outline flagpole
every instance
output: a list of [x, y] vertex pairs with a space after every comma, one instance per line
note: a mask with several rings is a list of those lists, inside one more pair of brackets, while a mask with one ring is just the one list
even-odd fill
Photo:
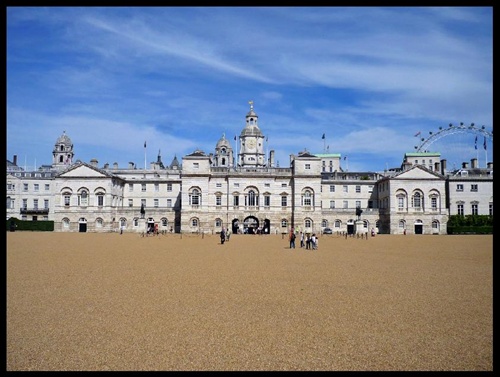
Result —
[[147, 161], [146, 154], [146, 142], [145, 140], [144, 147], [144, 153], [145, 157], [144, 160], [144, 169], [146, 170]]

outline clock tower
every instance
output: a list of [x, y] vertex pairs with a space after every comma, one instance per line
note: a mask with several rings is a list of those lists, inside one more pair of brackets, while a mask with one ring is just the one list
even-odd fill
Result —
[[241, 167], [261, 167], [265, 166], [264, 137], [258, 126], [258, 115], [254, 112], [253, 101], [249, 101], [250, 109], [246, 116], [246, 127], [240, 132], [239, 141], [240, 151], [238, 154], [238, 158], [237, 165]]

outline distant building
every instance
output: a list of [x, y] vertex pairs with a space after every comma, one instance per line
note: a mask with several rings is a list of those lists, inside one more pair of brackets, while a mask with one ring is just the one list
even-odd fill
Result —
[[[274, 150], [267, 151], [267, 141], [258, 124], [258, 117], [250, 101], [250, 109], [245, 118], [246, 123], [235, 142], [236, 151], [224, 134], [216, 143], [214, 152], [195, 151], [183, 157], [180, 164], [175, 155], [170, 165], [165, 166], [160, 156], [146, 169], [140, 169], [132, 162], [124, 168], [115, 163], [98, 167], [98, 160], [92, 159], [89, 163], [74, 161], [75, 151], [70, 138], [63, 132], [54, 145], [52, 163], [30, 171], [18, 166], [17, 157], [7, 163], [7, 218], [38, 221], [53, 220], [56, 232], [118, 232], [122, 227], [125, 232], [145, 232], [148, 226], [158, 225], [158, 231], [192, 233], [217, 233], [224, 227], [241, 234], [262, 232], [274, 234], [287, 233], [292, 227], [299, 231], [320, 233], [326, 226], [336, 232], [367, 232], [373, 230], [386, 234], [445, 234], [449, 215], [458, 214], [465, 215], [472, 214], [493, 215], [493, 162], [485, 168], [478, 168], [476, 159], [451, 172], [446, 171], [446, 160], [440, 160], [440, 153], [406, 153], [401, 168], [377, 172], [348, 172], [341, 167], [341, 154], [302, 152], [290, 155], [289, 167], [279, 167], [274, 160]], [[361, 209], [362, 216], [356, 216], [356, 208]]]

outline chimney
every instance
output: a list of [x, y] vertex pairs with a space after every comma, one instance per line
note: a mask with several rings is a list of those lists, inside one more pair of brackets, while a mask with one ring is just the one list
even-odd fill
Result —
[[118, 169], [118, 163], [116, 162], [113, 163], [113, 168], [116, 169]]
[[487, 165], [488, 170], [489, 169], [493, 169], [493, 162], [488, 162]]
[[13, 158], [13, 164], [17, 166], [17, 155], [14, 155]]
[[464, 169], [468, 169], [468, 163], [467, 162], [463, 162], [462, 164], [462, 168]]
[[129, 169], [134, 169], [134, 164], [135, 166], [134, 162], [129, 162]]
[[274, 167], [275, 151], [273, 150], [270, 151], [269, 159], [269, 163], [270, 167]]
[[477, 158], [472, 158], [471, 161], [471, 168], [477, 168], [478, 166], [478, 162]]
[[444, 175], [446, 174], [446, 164], [447, 160], [446, 159], [442, 159], [441, 162], [441, 174]]
[[97, 167], [98, 163], [98, 160], [94, 158], [95, 159], [91, 159], [90, 162], [91, 166], [96, 167]]
[[439, 166], [439, 162], [435, 162], [434, 165], [434, 171], [438, 172], [440, 171]]

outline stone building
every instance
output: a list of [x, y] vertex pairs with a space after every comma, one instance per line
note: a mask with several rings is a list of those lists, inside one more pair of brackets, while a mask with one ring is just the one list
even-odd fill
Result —
[[169, 165], [164, 165], [159, 152], [156, 161], [143, 170], [131, 162], [128, 167], [119, 167], [116, 163], [99, 167], [95, 158], [88, 163], [74, 160], [75, 151], [69, 136], [64, 132], [55, 142], [51, 164], [28, 170], [18, 166], [17, 157], [7, 163], [7, 219], [12, 217], [34, 221], [53, 220], [57, 232], [143, 232], [157, 225], [159, 232], [216, 233], [227, 227], [232, 233], [250, 234], [257, 233], [281, 234], [291, 230], [320, 233], [327, 227], [338, 233], [364, 233], [372, 230], [386, 234], [446, 234], [446, 225], [450, 214], [493, 214], [493, 163], [483, 169], [477, 168], [477, 160], [471, 160], [471, 169], [466, 162], [460, 170], [448, 172], [439, 153], [406, 153], [400, 168], [381, 172], [348, 172], [342, 168], [340, 154], [303, 151], [291, 155], [288, 167], [276, 167], [273, 150], [267, 151], [266, 138], [260, 129], [258, 116], [251, 101], [250, 109], [245, 118], [245, 124], [238, 137], [235, 151], [224, 135], [217, 141], [213, 152], [195, 151], [182, 157], [182, 164], [175, 157]]

